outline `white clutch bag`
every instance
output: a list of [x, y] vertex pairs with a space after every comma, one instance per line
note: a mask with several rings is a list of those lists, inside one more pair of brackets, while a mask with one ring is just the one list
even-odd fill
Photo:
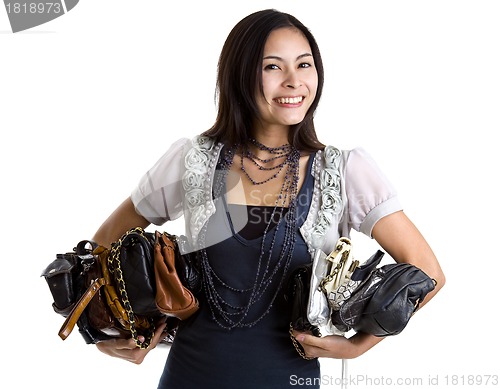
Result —
[[[338, 299], [336, 296], [340, 287], [348, 284], [351, 276], [353, 272], [360, 263], [353, 258], [351, 251], [351, 240], [345, 237], [341, 237], [338, 241], [333, 251], [328, 255], [324, 253], [320, 248], [316, 250], [313, 260], [308, 309], [308, 321], [319, 328], [321, 335], [343, 335], [331, 322], [331, 310], [334, 309], [335, 303]], [[357, 282], [353, 287], [357, 286]]]

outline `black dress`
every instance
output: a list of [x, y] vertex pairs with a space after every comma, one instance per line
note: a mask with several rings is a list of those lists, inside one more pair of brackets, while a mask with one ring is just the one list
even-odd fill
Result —
[[[189, 389], [194, 388], [217, 389], [256, 389], [297, 387], [297, 382], [305, 383], [300, 387], [311, 388], [320, 388], [320, 372], [318, 360], [303, 360], [295, 350], [288, 333], [290, 312], [289, 306], [283, 296], [287, 277], [295, 267], [311, 261], [311, 257], [298, 229], [306, 218], [312, 198], [313, 182], [311, 171], [313, 157], [309, 157], [308, 173], [298, 195], [296, 239], [292, 260], [285, 274], [283, 270], [278, 271], [261, 297], [251, 308], [242, 323], [257, 322], [251, 326], [243, 326], [227, 329], [218, 324], [219, 318], [217, 312], [213, 313], [205, 292], [199, 292], [200, 310], [180, 325], [166, 363], [158, 388], [163, 389]], [[219, 207], [208, 223], [207, 234], [218, 229], [231, 229], [232, 237], [205, 249], [211, 267], [222, 282], [241, 291], [236, 292], [220, 285], [216, 290], [228, 301], [236, 306], [246, 305], [249, 294], [240, 290], [250, 290], [255, 284], [257, 264], [262, 247], [267, 248], [274, 242], [269, 271], [271, 273], [278, 259], [285, 233], [284, 220], [277, 225], [278, 218], [271, 223], [272, 230], [267, 231], [264, 247], [262, 240], [262, 226], [266, 225], [273, 209], [269, 207], [247, 207], [250, 222], [243, 230], [235, 233], [231, 216], [239, 206], [226, 204]], [[269, 305], [278, 287], [280, 288], [271, 307]]]

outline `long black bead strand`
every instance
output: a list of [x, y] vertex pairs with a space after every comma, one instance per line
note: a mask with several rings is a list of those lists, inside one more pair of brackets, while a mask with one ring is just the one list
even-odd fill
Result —
[[[204, 288], [214, 320], [223, 328], [230, 329], [237, 327], [251, 327], [268, 314], [282, 286], [291, 261], [295, 244], [298, 179], [300, 152], [287, 145], [276, 148], [269, 148], [260, 144], [256, 145], [261, 149], [263, 148], [276, 156], [258, 161], [265, 163], [286, 156], [281, 168], [287, 167], [284, 180], [269, 222], [264, 231], [259, 258], [257, 262], [254, 282], [252, 287], [244, 289], [238, 289], [230, 286], [221, 279], [210, 266], [209, 259], [203, 244], [203, 240], [206, 233], [206, 224], [200, 236], [201, 259], [204, 281]], [[280, 272], [281, 274], [278, 284], [265, 310], [255, 320], [245, 321], [252, 306], [262, 298], [265, 292]], [[221, 157], [220, 165], [223, 172], [214, 185], [214, 196], [224, 195], [222, 192], [228, 172], [232, 165], [237, 147], [225, 151]], [[250, 293], [246, 306], [237, 307], [230, 304], [223, 298], [217, 290], [217, 284], [236, 293]], [[269, 229], [278, 207], [286, 205], [288, 200], [288, 214], [283, 218], [283, 210], [280, 215], [280, 219], [275, 229], [268, 250], [265, 244]], [[285, 234], [278, 259], [271, 272], [272, 255], [276, 242], [276, 237], [284, 218], [285, 222]], [[248, 177], [255, 186], [261, 184]]]

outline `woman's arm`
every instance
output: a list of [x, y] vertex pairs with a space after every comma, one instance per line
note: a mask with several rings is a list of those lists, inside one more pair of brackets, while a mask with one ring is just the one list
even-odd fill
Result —
[[[399, 211], [383, 218], [376, 223], [372, 231], [373, 236], [383, 249], [398, 262], [410, 263], [420, 268], [430, 277], [437, 281], [436, 288], [425, 298], [420, 307], [426, 304], [445, 284], [445, 277], [437, 259], [427, 242], [415, 226], [403, 212]], [[297, 340], [302, 344], [307, 355], [313, 357], [354, 358], [361, 355], [380, 342], [384, 338], [362, 333], [358, 333], [349, 338], [338, 336], [329, 336], [318, 338], [311, 335], [296, 333]]]
[[444, 274], [435, 255], [427, 242], [416, 227], [404, 213], [400, 211], [382, 218], [374, 227], [372, 234], [374, 238], [387, 253], [399, 263], [403, 262], [412, 264], [424, 271], [429, 277], [434, 279], [437, 283], [435, 289], [426, 296], [425, 300], [419, 305], [421, 307], [434, 297], [437, 292], [443, 287], [446, 281]]
[[110, 248], [112, 242], [116, 241], [127, 231], [132, 228], [139, 227], [145, 228], [151, 224], [143, 217], [136, 212], [134, 205], [130, 197], [129, 197], [111, 214], [99, 228], [94, 236], [93, 240], [100, 245], [105, 247]]

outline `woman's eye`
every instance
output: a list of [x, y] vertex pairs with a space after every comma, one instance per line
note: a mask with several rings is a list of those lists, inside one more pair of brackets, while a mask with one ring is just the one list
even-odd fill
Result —
[[263, 69], [268, 70], [275, 70], [279, 69], [279, 66], [275, 64], [270, 64], [264, 67], [266, 68]]
[[312, 66], [310, 63], [301, 63], [300, 65], [299, 63], [299, 68], [308, 68]]

